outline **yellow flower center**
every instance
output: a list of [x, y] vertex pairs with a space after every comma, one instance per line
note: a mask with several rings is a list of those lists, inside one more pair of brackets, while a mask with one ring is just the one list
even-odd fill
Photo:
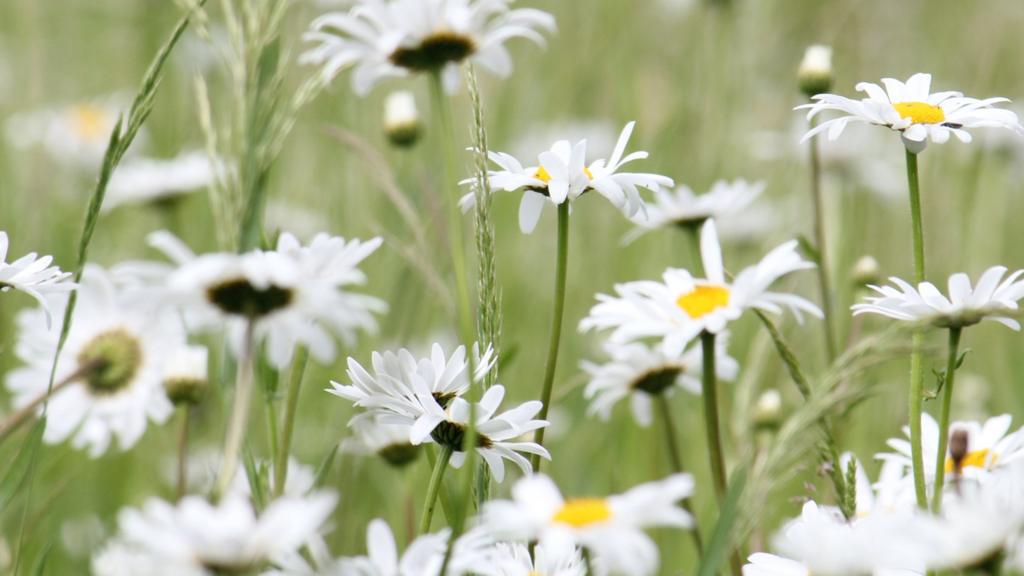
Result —
[[[534, 177], [542, 181], [546, 184], [550, 182], [551, 177], [547, 170], [541, 165], [534, 173]], [[591, 171], [586, 167], [584, 167], [583, 170], [589, 180], [593, 180], [594, 177]]]
[[892, 105], [902, 118], [909, 118], [913, 123], [920, 124], [937, 124], [941, 123], [945, 120], [945, 116], [941, 107], [922, 102], [900, 102]]
[[97, 106], [90, 104], [83, 104], [74, 107], [71, 111], [72, 131], [81, 138], [87, 140], [95, 140], [106, 136], [108, 115], [105, 110]]
[[578, 528], [606, 521], [611, 518], [612, 512], [607, 502], [601, 499], [576, 499], [565, 502], [561, 509], [551, 518], [555, 522], [566, 524]]
[[675, 303], [692, 318], [699, 318], [717, 309], [725, 306], [729, 303], [730, 293], [728, 289], [722, 286], [706, 285], [698, 285], [694, 290], [678, 297]]
[[[999, 455], [990, 452], [989, 448], [980, 450], [972, 451], [965, 456], [961, 462], [961, 468], [973, 467], [982, 469], [994, 465]], [[954, 470], [954, 463], [952, 458], [947, 457], [945, 464], [945, 470], [948, 474]], [[991, 453], [991, 461], [988, 459]]]

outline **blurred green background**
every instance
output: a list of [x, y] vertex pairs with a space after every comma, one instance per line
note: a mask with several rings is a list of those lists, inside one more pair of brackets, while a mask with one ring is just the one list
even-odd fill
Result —
[[[855, 82], [931, 71], [935, 90], [963, 90], [968, 96], [1024, 98], [1024, 4], [1018, 0], [735, 1], [729, 6], [710, 6], [695, 0], [524, 0], [518, 4], [552, 11], [560, 28], [545, 51], [522, 41], [512, 43], [516, 71], [506, 80], [481, 76], [490, 147], [518, 154], [539, 152], [557, 138], [589, 136], [592, 154], [607, 154], [624, 122], [639, 121], [631, 147], [652, 153], [636, 170], [664, 173], [702, 192], [718, 178], [765, 180], [768, 188], [753, 216], [758, 233], [726, 243], [726, 265], [734, 269], [750, 264], [782, 240], [811, 233], [806, 150], [797, 144], [803, 126], [794, 74], [806, 45], [825, 42], [835, 48], [836, 92], [852, 96]], [[423, 352], [432, 339], [453, 342], [451, 317], [419, 271], [400, 255], [413, 237], [382, 190], [381, 178], [393, 176], [430, 231], [427, 268], [447, 279], [438, 157], [424, 78], [385, 83], [364, 99], [355, 97], [345, 74], [303, 113], [272, 174], [268, 223], [299, 210], [316, 227], [350, 238], [384, 234], [389, 243], [364, 264], [370, 281], [366, 289], [392, 305], [378, 336], [363, 338], [333, 366], [314, 366], [307, 372], [294, 448], [297, 458], [314, 467], [346, 433], [351, 406], [322, 392], [330, 379], [344, 380], [344, 356], [368, 362], [371, 350], [406, 346]], [[687, 240], [673, 231], [656, 232], [624, 247], [630, 223], [602, 199], [588, 196], [575, 205], [572, 221], [566, 326], [548, 442], [555, 460], [546, 467], [568, 494], [605, 494], [670, 472], [659, 429], [635, 426], [624, 402], [609, 424], [585, 416], [579, 360], [599, 358], [600, 335], [578, 335], [575, 326], [595, 300], [619, 281], [658, 277], [666, 266], [688, 266]], [[0, 119], [28, 111], [134, 93], [147, 65], [182, 12], [171, 0], [6, 0], [0, 4]], [[931, 145], [921, 160], [929, 277], [936, 281], [957, 270], [977, 275], [990, 265], [1023, 266], [1024, 148], [1020, 138], [981, 131], [973, 144]], [[27, 559], [53, 545], [48, 574], [83, 574], [85, 559], [115, 524], [116, 510], [153, 496], [170, 497], [177, 425], [150, 428], [136, 449], [91, 460], [65, 446], [45, 446], [27, 514]], [[847, 311], [857, 294], [849, 271], [860, 256], [875, 255], [884, 275], [910, 276], [909, 227], [900, 139], [884, 130], [854, 124], [838, 143], [823, 143], [830, 247], [842, 335], [852, 330]], [[548, 211], [534, 235], [521, 235], [517, 225], [518, 197], [500, 192], [495, 198], [499, 276], [504, 298], [504, 347], [515, 350], [500, 375], [514, 402], [539, 395], [552, 295], [555, 211]], [[95, 171], [65, 166], [38, 148], [20, 149], [0, 141], [0, 229], [9, 232], [15, 257], [29, 251], [52, 253], [63, 267], [70, 268]], [[336, 461], [328, 483], [343, 496], [328, 539], [335, 554], [363, 553], [365, 525], [373, 517], [388, 518], [402, 541], [420, 505], [428, 471], [424, 460], [399, 473], [379, 461], [345, 454]], [[203, 146], [192, 79], [201, 73], [210, 85], [216, 118], [226, 113], [228, 77], [206, 44], [190, 30], [171, 60], [139, 153], [162, 158]], [[955, 419], [1007, 412], [1022, 416], [1020, 336], [994, 324], [969, 330]], [[190, 196], [174, 217], [152, 206], [125, 206], [103, 216], [91, 254], [101, 265], [155, 255], [143, 246], [146, 233], [169, 225], [200, 251], [216, 249], [209, 199], [203, 191]], [[749, 421], [749, 403], [765, 388], [779, 388], [789, 411], [800, 401], [753, 319], [738, 322], [729, 349], [744, 367], [737, 384], [723, 386], [728, 449], [733, 460], [756, 442]], [[843, 449], [855, 450], [874, 475], [873, 456], [905, 421], [906, 362], [896, 360], [865, 376], [883, 382], [883, 393], [858, 408], [838, 427]], [[680, 392], [674, 398], [687, 468], [698, 476], [697, 514], [706, 522], [714, 517], [698, 398]], [[412, 88], [427, 122], [425, 140], [412, 151], [389, 150], [382, 129], [382, 98], [396, 88]], [[815, 494], [798, 481], [785, 486], [763, 509], [765, 533], [797, 508], [796, 499], [809, 495], [830, 501], [810, 459], [800, 477], [819, 486]], [[810, 373], [824, 369], [821, 322], [799, 326], [786, 317], [784, 329]], [[216, 393], [198, 412], [194, 452], [215, 448], [222, 439], [225, 406]], [[29, 298], [6, 293], [0, 302], [0, 373], [15, 366], [13, 315]], [[325, 6], [295, 1], [284, 38], [293, 59], [302, 49], [301, 32]], [[691, 548], [679, 533], [659, 534], [665, 566], [689, 566]], [[12, 549], [26, 501], [23, 491], [0, 515], [5, 547]], [[344, 128], [385, 160], [386, 172], [328, 134], [328, 127]], [[256, 405], [249, 445], [258, 454], [267, 454], [262, 408]], [[786, 287], [816, 299], [815, 275], [803, 272], [784, 282]], [[460, 135], [468, 136], [469, 101], [464, 92], [453, 99]], [[0, 448], [0, 461], [12, 460], [21, 437]], [[869, 319], [860, 329], [868, 333], [888, 324]], [[296, 65], [291, 78], [297, 84], [309, 71]], [[213, 9], [211, 27], [217, 37], [219, 11]], [[10, 404], [0, 392], [0, 413]]]

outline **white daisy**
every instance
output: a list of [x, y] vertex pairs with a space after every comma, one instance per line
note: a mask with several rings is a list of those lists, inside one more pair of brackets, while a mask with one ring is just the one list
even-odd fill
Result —
[[826, 131], [830, 140], [836, 140], [850, 122], [868, 123], [887, 127], [900, 133], [907, 149], [916, 154], [925, 148], [929, 140], [940, 144], [946, 142], [952, 133], [963, 142], [971, 142], [971, 134], [964, 128], [987, 127], [1000, 127], [1024, 134], [1015, 112], [994, 108], [994, 104], [1009, 102], [1006, 98], [997, 97], [982, 100], [966, 97], [960, 92], [950, 91], [931, 93], [931, 74], [918, 73], [910, 77], [906, 83], [890, 78], [881, 79], [885, 88], [873, 83], [861, 82], [856, 85], [856, 90], [867, 94], [867, 98], [855, 100], [832, 94], [818, 94], [812, 98], [817, 102], [796, 107], [809, 110], [808, 119], [825, 110], [837, 110], [847, 115], [825, 121], [804, 134], [804, 140]]
[[579, 549], [569, 540], [550, 542], [535, 546], [532, 556], [528, 546], [520, 543], [497, 543], [491, 551], [486, 571], [481, 572], [489, 576], [586, 576], [586, 567]]
[[[622, 131], [609, 159], [599, 159], [586, 165], [587, 140], [580, 140], [574, 146], [567, 140], [560, 140], [538, 156], [538, 165], [525, 167], [513, 156], [500, 152], [489, 152], [489, 158], [501, 169], [488, 172], [491, 188], [509, 191], [523, 190], [519, 216], [520, 229], [526, 234], [533, 231], [545, 206], [550, 203], [555, 205], [574, 201], [586, 192], [595, 191], [605, 197], [631, 218], [645, 209], [638, 188], [645, 188], [654, 191], [675, 185], [672, 179], [658, 174], [619, 172], [622, 167], [631, 161], [648, 158], [648, 154], [645, 150], [624, 154], [636, 122], [629, 122]], [[459, 202], [465, 211], [475, 203], [475, 194], [469, 193]], [[475, 179], [467, 179], [462, 184], [474, 183]]]
[[14, 115], [6, 123], [7, 138], [15, 146], [21, 148], [41, 146], [55, 161], [85, 169], [96, 170], [108, 146], [111, 135], [125, 104], [122, 98], [114, 96], [108, 98], [86, 101], [61, 107], [43, 109]]
[[772, 554], [760, 552], [748, 556], [748, 563], [742, 567], [742, 576], [811, 576], [810, 570], [800, 562]]
[[929, 323], [942, 328], [962, 328], [987, 320], [996, 321], [1018, 332], [1021, 327], [1019, 322], [1009, 317], [1018, 311], [1018, 301], [1024, 297], [1024, 280], [1019, 280], [1024, 270], [1014, 272], [1004, 279], [1007, 268], [995, 265], [984, 272], [976, 285], [972, 288], [970, 278], [964, 273], [953, 274], [948, 281], [949, 298], [943, 295], [931, 282], [921, 282], [916, 289], [908, 283], [896, 277], [889, 278], [896, 287], [869, 285], [878, 296], [867, 297], [866, 302], [852, 306], [855, 315], [869, 313], [878, 314], [899, 320]]
[[[74, 448], [87, 449], [94, 458], [107, 451], [112, 438], [116, 438], [121, 449], [131, 449], [145, 432], [148, 421], [164, 423], [174, 410], [163, 388], [164, 368], [168, 355], [186, 345], [184, 329], [174, 314], [156, 314], [135, 305], [114, 285], [106, 271], [97, 266], [88, 266], [84, 274], [70, 331], [57, 365], [56, 382], [63, 384], [49, 401], [48, 417], [43, 438], [47, 443], [59, 443], [71, 437]], [[57, 326], [48, 329], [43, 321], [44, 309], [22, 311], [18, 316], [19, 336], [16, 352], [24, 365], [8, 374], [6, 384], [14, 396], [15, 407], [31, 405], [46, 393], [60, 330]], [[52, 299], [50, 305], [56, 313], [63, 314], [68, 297], [62, 295]]]
[[128, 161], [118, 167], [111, 177], [102, 209], [106, 212], [122, 205], [154, 202], [184, 195], [209, 186], [213, 181], [218, 170], [224, 170], [224, 166], [216, 166], [204, 151], [188, 151], [170, 159], [139, 158]]
[[330, 81], [343, 69], [353, 66], [352, 85], [357, 94], [366, 95], [378, 81], [390, 77], [402, 77], [421, 72], [440, 73], [447, 92], [454, 92], [460, 84], [460, 64], [467, 59], [479, 67], [502, 77], [511, 74], [512, 60], [504, 44], [511, 38], [524, 37], [544, 47], [545, 41], [539, 30], [555, 31], [555, 19], [548, 13], [533, 9], [509, 9], [510, 0], [362, 0], [346, 13], [330, 12], [314, 20], [304, 38], [317, 44], [300, 57], [300, 62], [322, 66], [323, 79]]
[[422, 125], [414, 94], [406, 89], [390, 93], [385, 100], [383, 126], [389, 142], [398, 147], [406, 147], [414, 145], [421, 135]]
[[367, 241], [351, 240], [319, 234], [305, 247], [291, 234], [282, 234], [274, 251], [255, 250], [242, 254], [220, 252], [196, 255], [171, 234], [164, 232], [151, 235], [150, 243], [165, 253], [178, 267], [146, 263], [134, 265], [129, 271], [145, 282], [158, 282], [165, 276], [169, 297], [185, 310], [190, 327], [199, 329], [226, 325], [236, 353], [243, 348], [246, 325], [255, 321], [255, 338], [266, 343], [267, 356], [272, 365], [281, 369], [289, 363], [296, 344], [306, 346], [314, 358], [323, 363], [333, 361], [336, 351], [334, 336], [340, 337], [346, 345], [354, 345], [357, 331], [376, 331], [375, 314], [385, 311], [387, 305], [377, 298], [349, 291], [349, 287], [366, 283], [366, 276], [358, 267], [359, 263], [377, 249], [383, 241], [378, 238]]
[[228, 494], [216, 506], [197, 496], [187, 496], [175, 504], [152, 498], [140, 509], [125, 509], [118, 515], [119, 534], [92, 562], [93, 572], [99, 576], [118, 576], [130, 574], [147, 574], [153, 576], [213, 576], [226, 573], [245, 573], [267, 567], [277, 559], [293, 554], [317, 533], [335, 506], [337, 499], [334, 494], [323, 492], [300, 498], [282, 497], [272, 502], [258, 515], [246, 497]]
[[[1024, 434], [1019, 430], [1010, 432], [1012, 418], [1008, 413], [987, 419], [984, 423], [955, 421], [950, 424], [950, 437], [959, 430], [967, 433], [967, 452], [960, 464], [959, 474], [965, 479], [986, 481], [994, 470], [1011, 464], [1024, 457]], [[939, 430], [936, 422], [929, 414], [924, 413], [921, 420], [922, 428], [922, 453], [925, 464], [924, 473], [927, 482], [931, 483], [934, 479], [939, 440]], [[902, 438], [891, 438], [886, 443], [896, 452], [877, 454], [877, 458], [901, 464], [905, 474], [911, 474], [911, 450], [909, 441]], [[946, 475], [951, 476], [954, 471], [954, 463], [947, 453], [946, 462]], [[903, 433], [909, 438], [909, 427], [903, 426]]]
[[602, 294], [596, 296], [599, 302], [580, 323], [580, 330], [613, 328], [609, 341], [625, 343], [649, 337], [661, 337], [664, 354], [679, 356], [689, 342], [703, 332], [721, 333], [730, 322], [740, 317], [746, 309], [755, 309], [779, 314], [785, 306], [801, 320], [803, 311], [821, 318], [821, 312], [814, 304], [797, 295], [767, 291], [770, 285], [783, 276], [795, 271], [813, 268], [813, 264], [802, 259], [797, 250], [797, 241], [790, 241], [774, 249], [756, 265], [743, 269], [731, 283], [727, 282], [722, 262], [721, 250], [713, 220], [708, 220], [701, 231], [701, 250], [706, 279], [696, 279], [686, 270], [669, 268], [663, 275], [664, 282], [642, 281], [615, 285], [618, 297]]
[[198, 404], [202, 399], [208, 384], [208, 349], [201, 346], [184, 346], [169, 352], [163, 367], [163, 383], [169, 399], [176, 404]]
[[[449, 536], [447, 529], [434, 534], [421, 535], [408, 545], [407, 549], [400, 556], [394, 537], [388, 524], [377, 518], [369, 524], [367, 531], [367, 556], [354, 557], [340, 559], [338, 576], [438, 576], [446, 552]], [[478, 531], [469, 531], [456, 541], [446, 574], [455, 576], [472, 573], [486, 573], [489, 538]]]
[[6, 231], [0, 231], [0, 292], [6, 292], [13, 289], [26, 293], [35, 299], [44, 308], [47, 326], [51, 319], [46, 296], [50, 294], [69, 292], [76, 285], [69, 280], [71, 273], [61, 271], [59, 267], [51, 265], [53, 258], [48, 255], [40, 257], [35, 253], [30, 253], [9, 263], [7, 261], [9, 241]]
[[639, 214], [632, 219], [637, 227], [627, 238], [631, 240], [649, 231], [665, 227], [700, 226], [708, 219], [725, 220], [742, 213], [761, 195], [765, 187], [765, 182], [750, 183], [741, 179], [731, 181], [717, 180], [708, 192], [697, 195], [686, 185], [677, 187], [674, 192], [660, 189], [655, 190], [654, 203], [646, 205], [647, 218]]
[[409, 428], [406, 426], [382, 423], [369, 413], [365, 413], [352, 419], [349, 424], [354, 435], [341, 441], [340, 450], [345, 453], [378, 456], [392, 466], [401, 467], [413, 462], [419, 455], [420, 449], [409, 441]]
[[622, 494], [603, 498], [587, 498], [564, 500], [553, 480], [543, 475], [535, 475], [519, 480], [512, 490], [513, 500], [493, 500], [485, 503], [481, 518], [481, 528], [501, 539], [506, 538], [521, 541], [537, 541], [539, 546], [575, 544], [589, 550], [594, 560], [610, 572], [638, 576], [653, 574], [658, 570], [658, 548], [642, 529], [656, 526], [686, 528], [692, 527], [692, 517], [678, 506], [678, 502], [692, 493], [693, 478], [685, 474], [677, 474], [660, 481], [642, 484]]
[[[603, 348], [610, 360], [603, 364], [584, 361], [580, 365], [590, 378], [583, 394], [590, 402], [588, 413], [598, 415], [604, 420], [609, 420], [614, 405], [624, 398], [629, 397], [634, 419], [642, 426], [649, 426], [652, 420], [652, 404], [654, 397], [663, 393], [670, 394], [676, 387], [696, 395], [701, 393], [702, 355], [700, 347], [695, 346], [680, 356], [667, 355], [659, 348], [640, 343], [621, 344], [606, 342]], [[736, 377], [739, 368], [737, 361], [728, 355], [726, 338], [720, 338], [716, 343], [718, 356], [716, 366], [719, 379], [730, 381]]]

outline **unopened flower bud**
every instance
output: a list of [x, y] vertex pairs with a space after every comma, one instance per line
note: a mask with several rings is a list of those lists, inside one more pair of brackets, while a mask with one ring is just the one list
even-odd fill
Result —
[[824, 45], [811, 45], [806, 50], [798, 70], [797, 77], [800, 91], [809, 97], [829, 91], [833, 83], [832, 54], [832, 48]]
[[170, 352], [164, 368], [164, 386], [168, 397], [175, 405], [194, 405], [199, 403], [204, 396], [208, 383], [208, 352], [205, 347], [195, 346], [186, 346]]
[[854, 265], [852, 273], [854, 283], [859, 286], [870, 284], [877, 284], [879, 281], [880, 268], [879, 264], [875, 258], [869, 255], [865, 255], [858, 260]]
[[760, 430], [773, 430], [779, 427], [782, 420], [782, 399], [780, 393], [774, 389], [769, 389], [762, 393], [758, 399], [754, 408], [752, 418], [755, 429]]
[[387, 137], [392, 144], [398, 147], [409, 147], [415, 144], [421, 134], [421, 125], [414, 95], [407, 91], [397, 91], [390, 94], [385, 100], [384, 125]]

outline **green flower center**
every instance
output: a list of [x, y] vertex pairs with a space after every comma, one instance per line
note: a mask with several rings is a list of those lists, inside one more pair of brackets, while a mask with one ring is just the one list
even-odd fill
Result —
[[388, 57], [393, 65], [417, 72], [430, 72], [438, 70], [447, 64], [452, 62], [459, 63], [475, 52], [476, 48], [471, 38], [451, 32], [440, 32], [426, 38], [416, 47], [399, 47]]
[[82, 378], [92, 394], [105, 395], [113, 394], [129, 386], [141, 366], [143, 353], [139, 341], [135, 336], [123, 329], [115, 329], [100, 334], [88, 342], [80, 351], [77, 359], [80, 366], [92, 366]]
[[382, 458], [390, 465], [397, 468], [402, 467], [416, 460], [419, 454], [419, 447], [406, 443], [397, 443], [388, 445], [380, 449], [377, 453]]
[[256, 288], [245, 279], [237, 279], [220, 283], [207, 289], [207, 297], [210, 302], [226, 313], [254, 318], [266, 316], [289, 305], [293, 298], [293, 292], [289, 289], [271, 285], [265, 288]]
[[[449, 447], [456, 451], [463, 451], [465, 442], [466, 428], [460, 424], [448, 421], [443, 421], [431, 432], [431, 436], [438, 444]], [[477, 433], [476, 444], [477, 448], [489, 448], [493, 446], [493, 442], [484, 435]]]
[[632, 382], [632, 388], [652, 395], [657, 395], [662, 393], [667, 389], [674, 385], [679, 375], [684, 372], [684, 368], [680, 366], [666, 366], [645, 373]]

